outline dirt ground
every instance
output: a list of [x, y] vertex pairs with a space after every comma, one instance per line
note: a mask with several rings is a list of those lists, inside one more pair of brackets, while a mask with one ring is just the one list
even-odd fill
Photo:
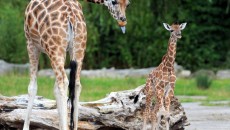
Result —
[[182, 105], [184, 108], [190, 124], [189, 126], [185, 127], [185, 130], [230, 130], [230, 107], [228, 106], [202, 106], [201, 103], [182, 103]]

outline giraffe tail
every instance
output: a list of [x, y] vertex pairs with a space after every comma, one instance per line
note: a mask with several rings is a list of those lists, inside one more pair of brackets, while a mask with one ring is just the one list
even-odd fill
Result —
[[70, 64], [70, 74], [69, 87], [68, 85], [69, 89], [69, 97], [68, 101], [70, 101], [71, 108], [70, 119], [70, 130], [73, 130], [74, 128], [74, 107], [75, 91], [75, 87], [76, 71], [77, 65], [76, 61], [71, 61]]

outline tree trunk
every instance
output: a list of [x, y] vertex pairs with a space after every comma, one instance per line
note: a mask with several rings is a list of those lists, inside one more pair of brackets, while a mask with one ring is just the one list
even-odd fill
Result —
[[[97, 101], [91, 102], [81, 102], [79, 107], [80, 119], [78, 128], [81, 130], [96, 130], [94, 129], [103, 130], [122, 130], [126, 129], [135, 130], [140, 130], [142, 126], [142, 113], [144, 109], [145, 103], [145, 96], [141, 93], [139, 97], [139, 101], [134, 105], [134, 99], [135, 95], [139, 92], [143, 85], [133, 90], [131, 90], [116, 92], [111, 92], [108, 96], [103, 99]], [[0, 95], [0, 129], [22, 129], [25, 114], [28, 100], [26, 95], [17, 96], [13, 97], [6, 97]], [[43, 97], [37, 96], [34, 102], [34, 106], [32, 112], [30, 125], [31, 129], [39, 129], [58, 130], [58, 115], [56, 107], [56, 103], [54, 100], [44, 99]], [[189, 125], [183, 108], [176, 97], [172, 101], [170, 110], [171, 116], [170, 126], [170, 130], [183, 130], [185, 125]]]

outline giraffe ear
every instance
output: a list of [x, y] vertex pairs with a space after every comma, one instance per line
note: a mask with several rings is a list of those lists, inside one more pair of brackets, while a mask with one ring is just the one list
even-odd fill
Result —
[[164, 26], [166, 30], [171, 31], [172, 30], [170, 26], [171, 25], [166, 24], [168, 23], [163, 23]]
[[183, 23], [180, 25], [180, 29], [183, 30], [186, 26], [187, 23]]

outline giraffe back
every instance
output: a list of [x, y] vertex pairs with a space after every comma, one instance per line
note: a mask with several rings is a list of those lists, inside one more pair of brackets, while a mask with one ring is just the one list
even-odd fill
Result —
[[[81, 6], [78, 1], [60, 0], [32, 0], [28, 5], [25, 12], [25, 22], [24, 27], [26, 38], [34, 44], [43, 52], [50, 54], [50, 53], [61, 52], [63, 53], [73, 45], [69, 45], [70, 41], [69, 37], [70, 33], [69, 31], [72, 31], [74, 35], [74, 39], [80, 38], [86, 40], [86, 26]], [[84, 48], [85, 48], [85, 45], [80, 45]]]

